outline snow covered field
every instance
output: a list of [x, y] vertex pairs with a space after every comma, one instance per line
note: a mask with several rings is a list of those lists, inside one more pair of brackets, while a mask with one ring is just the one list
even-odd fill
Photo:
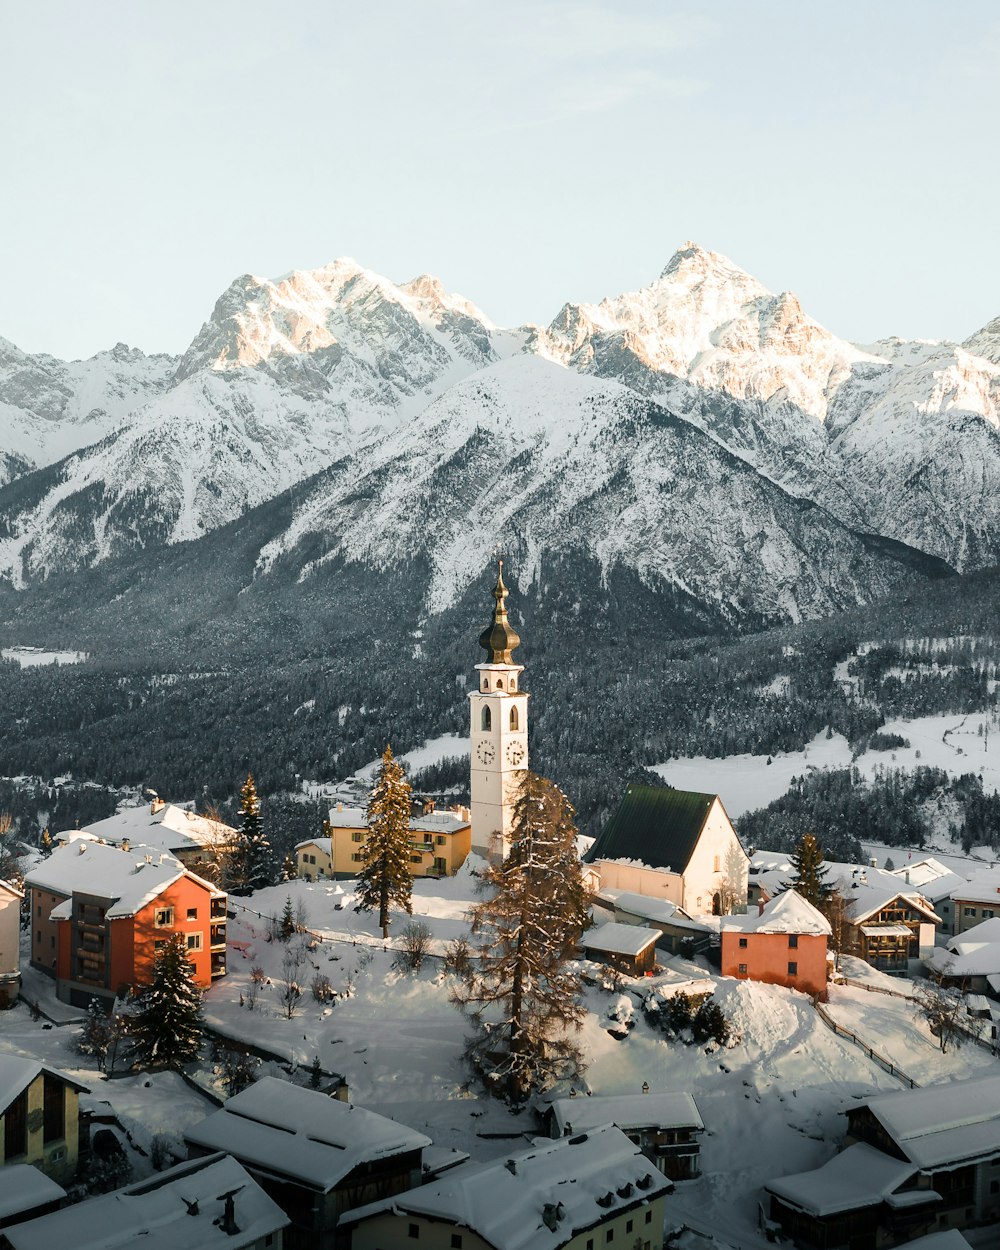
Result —
[[85, 661], [88, 656], [88, 652], [78, 651], [51, 651], [30, 647], [18, 646], [0, 649], [0, 655], [3, 659], [16, 661], [22, 667], [28, 667], [53, 664], [73, 664]]
[[[449, 757], [468, 757], [470, 753], [470, 738], [452, 734], [446, 734], [426, 741], [423, 745], [399, 757], [411, 774]], [[357, 771], [356, 776], [365, 781], [370, 781], [380, 760], [376, 758]]]
[[[822, 732], [801, 751], [774, 754], [769, 765], [768, 756], [743, 754], [720, 759], [701, 756], [676, 758], [652, 768], [677, 788], [719, 793], [732, 820], [747, 811], [766, 806], [789, 789], [792, 778], [815, 770], [846, 768], [853, 763], [849, 742], [839, 733], [828, 739]], [[870, 778], [881, 770], [902, 769], [911, 771], [922, 765], [938, 767], [954, 776], [972, 772], [980, 775], [985, 791], [1000, 791], [1000, 735], [987, 712], [966, 715], [939, 715], [887, 722], [880, 732], [899, 735], [908, 740], [911, 746], [884, 751], [869, 750], [853, 761], [863, 775]], [[993, 730], [985, 736], [987, 725]]]

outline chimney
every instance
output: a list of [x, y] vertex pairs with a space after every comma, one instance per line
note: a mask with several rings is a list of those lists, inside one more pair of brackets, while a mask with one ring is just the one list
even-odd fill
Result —
[[130, 839], [126, 837], [121, 840], [121, 848], [124, 852], [128, 853], [130, 850]]
[[906, 884], [910, 884], [910, 872], [908, 868], [904, 872], [904, 880]]
[[157, 795], [153, 795], [150, 807], [150, 815], [156, 815], [164, 808], [165, 804], [163, 800]]
[[338, 802], [336, 806], [336, 810], [339, 812], [343, 811], [343, 804], [342, 802]]
[[763, 915], [765, 908], [765, 902], [762, 896], [758, 902], [758, 915]]
[[869, 866], [872, 868], [877, 868], [878, 866], [876, 857], [870, 857], [869, 862]]

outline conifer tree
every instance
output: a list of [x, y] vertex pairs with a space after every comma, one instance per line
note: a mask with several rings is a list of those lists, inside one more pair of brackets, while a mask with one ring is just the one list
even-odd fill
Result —
[[270, 846], [263, 829], [259, 799], [252, 774], [248, 773], [247, 780], [241, 788], [240, 825], [229, 856], [227, 865], [228, 887], [231, 892], [239, 894], [248, 894], [270, 883]]
[[143, 1065], [176, 1068], [198, 1057], [203, 1032], [201, 991], [195, 984], [183, 936], [175, 933], [155, 955], [151, 983], [142, 989], [132, 1016], [130, 1032], [133, 1056]]
[[363, 862], [358, 877], [358, 907], [363, 910], [378, 911], [378, 920], [384, 938], [388, 938], [389, 910], [393, 904], [411, 914], [412, 877], [409, 870], [411, 789], [401, 764], [394, 758], [391, 746], [387, 745], [375, 775], [366, 813], [368, 836], [363, 849]]
[[471, 910], [472, 928], [480, 940], [469, 971], [452, 997], [457, 1005], [468, 1011], [477, 1028], [466, 1049], [469, 1059], [495, 1090], [520, 1105], [531, 1092], [582, 1070], [582, 1053], [570, 1035], [583, 1021], [580, 975], [567, 965], [587, 923], [590, 900], [575, 847], [576, 830], [573, 807], [553, 782], [525, 771], [514, 808], [509, 856], [482, 873], [482, 887], [490, 895]]
[[296, 930], [295, 918], [292, 904], [291, 895], [287, 896], [285, 905], [279, 921], [279, 935], [281, 939], [286, 941], [293, 936]]
[[806, 832], [790, 856], [795, 874], [790, 885], [800, 895], [820, 910], [833, 889], [832, 885], [825, 880], [828, 870], [823, 863], [823, 852], [814, 835]]
[[287, 882], [297, 879], [297, 865], [294, 856], [289, 852], [284, 857], [280, 872], [280, 881]]

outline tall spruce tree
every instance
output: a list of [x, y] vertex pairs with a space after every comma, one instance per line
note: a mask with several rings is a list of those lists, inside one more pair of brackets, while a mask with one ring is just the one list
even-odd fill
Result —
[[151, 983], [142, 989], [132, 1016], [130, 1034], [132, 1056], [144, 1066], [176, 1068], [197, 1058], [203, 1035], [202, 1006], [202, 992], [195, 983], [183, 936], [175, 933], [155, 955]]
[[388, 938], [389, 910], [392, 904], [411, 914], [412, 877], [409, 870], [410, 838], [411, 788], [401, 765], [394, 757], [388, 743], [376, 772], [367, 807], [368, 836], [363, 848], [363, 862], [358, 877], [358, 906], [363, 910], [378, 911], [378, 920], [384, 938]]
[[587, 923], [591, 895], [585, 886], [575, 845], [575, 811], [553, 782], [525, 771], [514, 807], [509, 855], [482, 873], [482, 888], [490, 895], [471, 910], [472, 928], [480, 941], [468, 972], [451, 999], [469, 1013], [477, 1029], [467, 1043], [467, 1057], [494, 1090], [514, 1104], [522, 1104], [533, 1089], [545, 1088], [556, 1080], [579, 1073], [583, 1055], [570, 1034], [581, 1025], [585, 1014], [580, 999], [582, 984], [579, 974], [567, 965]]
[[271, 847], [264, 832], [259, 799], [252, 774], [248, 773], [246, 781], [240, 790], [240, 825], [227, 858], [226, 868], [228, 889], [235, 894], [248, 894], [269, 884], [271, 880]]
[[828, 870], [823, 863], [823, 850], [812, 833], [805, 833], [790, 856], [794, 870], [794, 876], [790, 884], [801, 896], [821, 910], [832, 891], [833, 885], [825, 880]]

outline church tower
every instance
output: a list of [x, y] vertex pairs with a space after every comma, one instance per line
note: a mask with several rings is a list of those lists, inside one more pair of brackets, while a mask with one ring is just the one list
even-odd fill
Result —
[[519, 678], [524, 668], [513, 661], [512, 653], [520, 645], [520, 638], [508, 620], [505, 601], [509, 592], [502, 580], [502, 560], [493, 596], [495, 603], [492, 620], [477, 640], [488, 656], [486, 661], [476, 665], [477, 689], [470, 692], [471, 796], [471, 838], [473, 851], [485, 857], [498, 858], [509, 851], [511, 826], [520, 773], [527, 769], [527, 694], [519, 690]]

